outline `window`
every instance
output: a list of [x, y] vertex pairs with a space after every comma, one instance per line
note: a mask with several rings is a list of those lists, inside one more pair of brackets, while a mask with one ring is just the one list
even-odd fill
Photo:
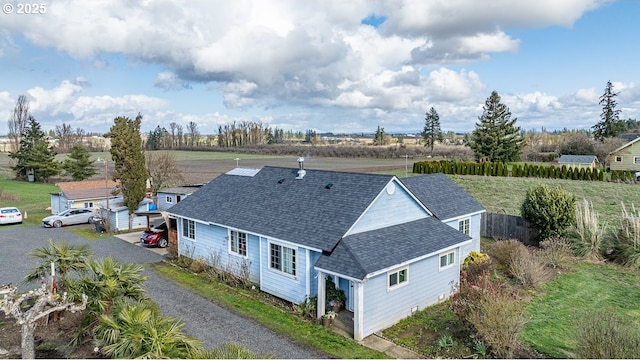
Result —
[[397, 270], [393, 272], [389, 272], [388, 275], [388, 288], [390, 289], [395, 288], [404, 284], [408, 282], [408, 268], [402, 268], [404, 269]]
[[451, 252], [440, 255], [440, 268], [441, 270], [452, 266], [455, 264], [455, 251], [451, 251]]
[[166, 203], [173, 203], [173, 198], [170, 196], [166, 196]]
[[640, 164], [640, 157], [634, 157], [634, 163], [636, 164]]
[[270, 268], [295, 276], [296, 274], [296, 250], [291, 248], [272, 243], [270, 246]]
[[85, 202], [84, 204], [84, 208], [93, 208], [93, 202]]
[[246, 233], [239, 232], [232, 230], [230, 232], [230, 251], [239, 255], [243, 256], [247, 256], [247, 237]]
[[195, 223], [193, 220], [183, 219], [183, 233], [183, 237], [190, 239], [195, 240]]
[[469, 225], [470, 221], [467, 217], [467, 219], [461, 220], [459, 220], [459, 231], [466, 235], [468, 235], [470, 234]]
[[616, 156], [615, 158], [615, 162], [622, 162], [622, 156]]

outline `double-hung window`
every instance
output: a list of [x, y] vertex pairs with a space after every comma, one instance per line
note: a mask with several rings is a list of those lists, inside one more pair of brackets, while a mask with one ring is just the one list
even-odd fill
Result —
[[173, 198], [170, 196], [166, 196], [166, 203], [173, 203]]
[[230, 233], [230, 252], [243, 256], [247, 256], [247, 234], [239, 231], [231, 230]]
[[408, 282], [408, 268], [405, 268], [397, 270], [388, 273], [388, 287], [390, 290], [400, 286]]
[[195, 223], [193, 220], [183, 219], [182, 225], [182, 236], [188, 239], [195, 240]]
[[467, 217], [467, 219], [459, 220], [458, 226], [459, 224], [459, 231], [466, 235], [468, 235], [470, 234], [470, 230], [469, 223], [470, 225], [470, 221]]
[[271, 243], [270, 246], [270, 268], [276, 270], [295, 276], [296, 274], [296, 250], [294, 249], [277, 244]]
[[455, 263], [455, 251], [450, 251], [452, 252], [445, 253], [440, 255], [440, 259], [439, 266], [440, 270], [442, 270], [450, 267], [454, 265]]

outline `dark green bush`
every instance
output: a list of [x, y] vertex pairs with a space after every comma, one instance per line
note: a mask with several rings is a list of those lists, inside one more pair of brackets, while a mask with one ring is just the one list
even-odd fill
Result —
[[575, 222], [575, 206], [576, 200], [575, 196], [559, 187], [550, 188], [545, 184], [541, 184], [528, 190], [521, 208], [521, 216], [540, 232], [538, 239], [545, 239], [551, 236], [556, 235], [560, 236], [564, 235], [568, 227]]

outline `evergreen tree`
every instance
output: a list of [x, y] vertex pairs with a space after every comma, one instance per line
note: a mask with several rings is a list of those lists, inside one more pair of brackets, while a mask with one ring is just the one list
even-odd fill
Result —
[[19, 151], [9, 153], [9, 157], [15, 160], [16, 164], [12, 167], [18, 179], [26, 179], [29, 174], [33, 174], [36, 181], [46, 181], [51, 177], [60, 174], [60, 163], [55, 160], [56, 152], [50, 147], [45, 134], [41, 129], [41, 125], [30, 114], [20, 140]]
[[518, 161], [522, 150], [525, 144], [523, 138], [519, 135], [520, 128], [515, 126], [516, 118], [511, 119], [511, 113], [506, 105], [501, 103], [501, 99], [497, 92], [493, 91], [483, 107], [483, 114], [479, 118], [480, 123], [476, 123], [476, 129], [472, 132], [469, 145], [475, 152], [476, 159], [487, 157], [493, 162], [499, 161], [506, 162]]
[[434, 143], [437, 141], [443, 142], [444, 138], [440, 125], [439, 116], [435, 109], [436, 108], [431, 107], [429, 111], [425, 115], [425, 123], [423, 131], [422, 136], [425, 142], [425, 146], [429, 146], [431, 151], [431, 155], [433, 156]]
[[90, 158], [90, 153], [83, 145], [75, 145], [71, 149], [67, 159], [62, 164], [62, 168], [66, 174], [72, 177], [76, 181], [81, 181], [91, 177], [97, 173], [94, 163]]
[[111, 138], [111, 156], [114, 162], [115, 170], [113, 176], [113, 181], [119, 181], [119, 188], [122, 194], [130, 216], [132, 215], [146, 195], [146, 183], [148, 176], [145, 164], [145, 158], [140, 131], [142, 117], [139, 113], [134, 121], [126, 117], [115, 117], [114, 124], [105, 136]]
[[603, 142], [605, 138], [615, 137], [626, 131], [627, 126], [625, 121], [619, 119], [620, 110], [615, 110], [617, 103], [614, 98], [619, 94], [614, 92], [612, 83], [608, 80], [604, 93], [599, 100], [599, 104], [602, 105], [602, 112], [600, 116], [600, 121], [592, 127], [594, 138]]

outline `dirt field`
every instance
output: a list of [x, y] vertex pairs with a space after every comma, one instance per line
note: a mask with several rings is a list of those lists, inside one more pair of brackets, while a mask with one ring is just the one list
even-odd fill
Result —
[[[359, 158], [328, 158], [316, 157], [314, 158], [306, 158], [304, 164], [305, 169], [311, 169], [330, 170], [352, 172], [379, 172], [405, 169], [405, 159], [381, 159]], [[230, 170], [236, 167], [236, 161], [232, 159], [230, 160], [181, 160], [179, 163], [185, 183], [206, 183], [217, 176]], [[238, 161], [238, 166], [244, 168], [261, 168], [265, 166], [276, 166], [298, 168], [297, 158], [293, 157], [280, 157], [278, 158], [250, 159], [242, 159]], [[410, 173], [413, 165], [413, 159], [409, 159], [407, 165]]]

